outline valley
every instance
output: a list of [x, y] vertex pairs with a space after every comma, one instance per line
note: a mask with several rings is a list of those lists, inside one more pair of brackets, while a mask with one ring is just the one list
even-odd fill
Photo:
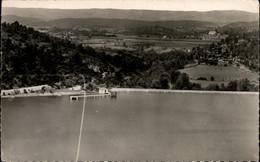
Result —
[[[40, 17], [32, 17], [28, 16], [29, 11], [35, 11], [29, 8], [26, 12], [17, 9], [21, 14], [16, 16], [13, 8], [7, 8], [3, 20], [3, 50], [7, 53], [18, 53], [9, 46], [4, 46], [11, 43], [27, 53], [21, 56], [3, 56], [4, 61], [9, 60], [10, 67], [4, 65], [4, 75], [10, 74], [10, 68], [18, 70], [13, 74], [14, 80], [4, 79], [4, 88], [8, 88], [24, 86], [31, 86], [31, 78], [38, 80], [35, 84], [44, 83], [43, 80], [52, 85], [57, 84], [59, 88], [82, 84], [82, 76], [84, 76], [92, 86], [97, 87], [104, 85], [108, 87], [114, 87], [180, 89], [228, 90], [229, 83], [233, 81], [239, 82], [244, 79], [249, 79], [250, 84], [247, 90], [254, 91], [259, 86], [257, 70], [259, 66], [257, 61], [258, 21], [254, 21], [253, 14], [247, 12], [249, 20], [243, 22], [223, 20], [215, 21], [205, 21], [205, 18], [189, 19], [175, 17], [163, 20], [155, 19], [151, 20], [144, 15], [150, 11], [144, 11], [143, 19], [134, 18], [127, 14], [119, 18], [115, 15], [108, 18], [102, 14], [95, 18], [96, 10], [81, 10], [81, 12], [93, 12], [91, 16], [84, 17], [80, 14], [68, 17], [61, 17], [58, 13], [69, 13], [68, 9], [52, 12], [46, 14], [47, 18], [56, 13], [52, 19]], [[24, 65], [20, 64], [23, 68], [12, 68], [11, 58], [21, 59], [27, 55], [31, 55], [31, 62]], [[60, 73], [64, 76], [49, 77], [46, 81], [46, 76], [36, 79], [35, 75], [40, 74], [56, 75]], [[37, 60], [47, 60], [52, 59], [52, 64], [48, 67]], [[250, 76], [240, 71], [244, 65], [249, 70]], [[25, 72], [20, 69], [27, 69], [28, 78], [19, 75]], [[113, 13], [113, 10], [101, 10], [105, 13]], [[223, 11], [222, 14], [231, 14], [232, 12]], [[192, 68], [184, 68], [193, 63]], [[231, 90], [240, 90], [237, 83], [237, 87]], [[28, 70], [34, 66], [34, 71]], [[205, 15], [210, 13], [205, 11]], [[45, 53], [50, 53], [48, 57]], [[215, 79], [210, 79], [211, 75]], [[215, 17], [220, 16], [216, 13]], [[118, 11], [123, 13], [126, 11]], [[218, 88], [222, 85], [222, 89]]]

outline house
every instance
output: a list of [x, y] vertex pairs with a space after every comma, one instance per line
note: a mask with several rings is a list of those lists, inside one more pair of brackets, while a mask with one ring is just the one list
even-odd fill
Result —
[[208, 35], [212, 36], [215, 35], [216, 35], [216, 31], [209, 31]]
[[3, 96], [14, 95], [15, 93], [14, 89], [9, 89], [11, 90], [1, 90], [1, 96]]
[[21, 94], [25, 93], [29, 93], [38, 91], [47, 90], [51, 89], [51, 87], [47, 85], [40, 85], [38, 86], [27, 87], [23, 88], [15, 89], [16, 92]]
[[41, 85], [37, 86], [27, 87], [15, 89], [6, 90], [2, 90], [1, 93], [1, 95], [4, 96], [18, 94], [31, 93], [44, 90], [50, 90], [51, 88], [50, 86], [46, 85]]
[[77, 86], [72, 87], [72, 90], [81, 90], [81, 86], [79, 85], [75, 85]]
[[102, 94], [106, 94], [111, 93], [107, 90], [109, 89], [103, 88], [99, 88], [99, 93]]

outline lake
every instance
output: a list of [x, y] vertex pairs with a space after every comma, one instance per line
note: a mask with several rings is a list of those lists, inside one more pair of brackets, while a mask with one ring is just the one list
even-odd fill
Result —
[[[149, 161], [173, 160], [177, 161], [200, 160], [258, 160], [258, 95], [216, 94], [170, 93], [163, 93], [155, 92], [151, 93], [141, 92], [119, 92], [117, 98], [90, 98], [86, 99], [86, 106], [82, 133], [81, 146], [79, 156], [79, 160], [93, 160], [98, 161], [102, 160]], [[78, 140], [83, 100], [75, 101], [70, 101], [68, 96], [60, 97], [34, 97], [7, 99], [2, 99], [2, 159], [12, 161], [17, 160], [24, 161], [28, 160], [69, 161], [75, 160]]]

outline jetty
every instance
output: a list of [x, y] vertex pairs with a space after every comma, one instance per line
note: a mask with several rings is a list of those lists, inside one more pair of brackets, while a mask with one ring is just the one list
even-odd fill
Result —
[[83, 97], [88, 98], [102, 97], [112, 96], [111, 95], [111, 94], [97, 94], [93, 95], [88, 95], [74, 96], [70, 96], [70, 100], [78, 100], [80, 98], [85, 98]]
[[91, 98], [102, 97], [113, 97], [113, 98], [117, 96], [117, 92], [111, 92], [102, 94], [97, 94], [87, 95], [89, 94], [85, 95], [75, 96], [70, 96], [70, 100], [79, 100], [81, 98], [85, 98], [83, 97], [87, 98]]

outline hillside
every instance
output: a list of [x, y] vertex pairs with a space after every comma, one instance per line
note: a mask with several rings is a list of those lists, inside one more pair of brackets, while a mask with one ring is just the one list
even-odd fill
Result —
[[224, 27], [239, 28], [245, 28], [249, 30], [259, 30], [259, 22], [257, 21], [253, 21], [251, 22], [238, 22], [230, 23], [224, 26]]
[[32, 26], [41, 27], [63, 27], [65, 28], [78, 26], [87, 27], [93, 27], [97, 26], [114, 28], [121, 29], [128, 29], [145, 26], [158, 26], [170, 28], [189, 29], [195, 29], [200, 28], [198, 29], [203, 29], [211, 27], [216, 26], [216, 24], [211, 22], [194, 21], [190, 20], [162, 21], [143, 21], [139, 20], [119, 19], [110, 19], [90, 18], [81, 19], [71, 18], [68, 18], [64, 19], [58, 19], [49, 21], [33, 22], [31, 24]]
[[90, 47], [84, 47], [80, 44], [74, 44], [67, 40], [56, 38], [19, 24], [17, 21], [11, 24], [2, 23], [2, 28], [2, 83], [1, 88], [6, 89], [10, 89], [16, 87], [23, 87], [35, 85], [46, 84], [59, 88], [70, 87], [74, 85], [83, 85], [83, 83], [87, 83], [93, 87], [93, 85], [105, 85], [109, 87], [113, 86], [126, 87], [161, 88], [170, 88], [170, 84], [177, 89], [200, 89], [199, 85], [190, 83], [187, 74], [177, 73], [172, 79], [171, 74], [175, 75], [175, 71], [182, 68], [193, 59], [190, 54], [180, 51], [174, 51], [162, 54], [150, 53], [129, 52], [122, 50], [116, 50], [116, 55], [111, 56], [104, 51], [96, 51]]
[[87, 27], [92, 27], [99, 26], [115, 28], [127, 29], [132, 28], [144, 26], [160, 26], [170, 28], [180, 28], [184, 29], [189, 28], [205, 28], [212, 27], [217, 25], [216, 23], [199, 21], [187, 20], [165, 21], [144, 21], [140, 20], [120, 19], [115, 19], [93, 18], [70, 18], [58, 19], [47, 21], [42, 21], [41, 19], [25, 17], [21, 17], [12, 15], [4, 15], [2, 18], [2, 22], [11, 23], [15, 21], [17, 21], [22, 24], [25, 25], [37, 27], [63, 27], [65, 28], [78, 26]]
[[155, 21], [159, 21], [182, 20], [187, 20], [204, 21], [215, 22], [228, 23], [242, 21], [248, 22], [253, 21], [258, 21], [259, 17], [257, 13], [253, 13], [242, 11], [229, 10], [200, 12], [194, 11], [166, 11], [144, 10], [129, 10], [107, 9], [55, 9], [33, 8], [2, 8], [2, 15], [15, 15], [23, 17], [33, 17], [45, 20], [46, 21], [57, 19], [70, 18], [96, 18], [119, 19], [129, 19], [134, 20]]
[[[52, 37], [46, 34], [36, 31], [32, 28], [20, 25], [17, 21], [11, 24], [2, 23], [2, 53], [3, 51], [2, 60], [3, 65], [2, 68], [2, 88], [7, 89], [15, 87], [20, 87], [44, 84], [48, 84], [52, 85], [58, 83], [64, 86], [71, 86], [77, 84], [82, 84], [84, 80], [88, 82], [95, 80], [96, 84], [111, 82], [112, 85], [119, 85], [123, 78], [123, 75], [129, 75], [133, 72], [137, 72], [139, 68], [145, 68], [142, 60], [134, 56], [122, 53], [115, 57], [111, 57], [103, 52], [96, 52], [93, 48], [89, 47], [83, 48], [82, 45], [76, 45], [67, 40]], [[103, 75], [104, 71], [109, 79], [105, 80]]]
[[152, 22], [146, 21], [133, 20], [123, 19], [111, 19], [91, 18], [65, 18], [63, 19], [59, 19], [48, 21], [44, 21], [31, 23], [32, 26], [41, 27], [55, 27], [66, 28], [78, 26], [87, 27], [95, 27], [97, 26], [102, 27], [119, 28], [117, 29], [124, 28], [129, 28], [138, 26], [142, 26], [147, 24], [151, 24], [152, 26]]
[[17, 21], [22, 24], [25, 25], [31, 25], [33, 23], [38, 22], [42, 22], [43, 20], [38, 18], [30, 17], [22, 17], [14, 15], [3, 15], [1, 21], [4, 22], [8, 23], [12, 23], [16, 21]]

